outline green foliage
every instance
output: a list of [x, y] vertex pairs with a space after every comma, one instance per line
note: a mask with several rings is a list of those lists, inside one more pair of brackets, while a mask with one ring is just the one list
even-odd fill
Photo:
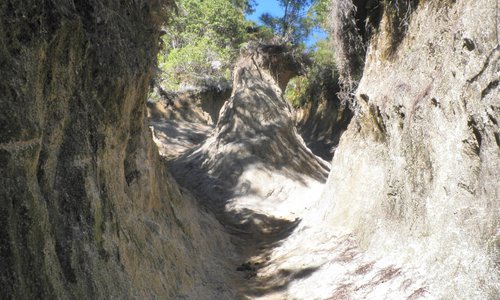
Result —
[[[291, 79], [283, 96], [296, 108], [303, 107], [320, 93], [331, 91], [335, 93], [334, 89], [337, 85], [338, 79], [336, 76], [336, 70], [333, 43], [330, 38], [326, 38], [317, 41], [308, 54], [312, 63], [308, 70], [307, 75], [296, 77]], [[298, 30], [303, 30], [307, 35], [303, 35], [299, 38], [306, 38], [309, 32], [316, 28], [324, 29], [328, 28], [328, 17], [331, 0], [313, 0], [307, 4], [311, 4], [301, 23], [294, 26], [303, 26]]]
[[306, 7], [310, 5], [313, 0], [278, 0], [279, 4], [284, 10], [283, 16], [279, 17], [273, 16], [268, 13], [264, 13], [260, 18], [262, 22], [274, 32], [284, 38], [286, 42], [291, 42], [294, 44], [300, 44], [310, 33], [314, 26], [310, 18], [307, 17], [307, 12]]
[[305, 96], [307, 88], [309, 85], [309, 81], [307, 76], [298, 76], [300, 77], [295, 77], [290, 80], [285, 91], [284, 96], [287, 101], [291, 103], [293, 107], [298, 108], [303, 106], [307, 101]]
[[283, 8], [284, 12], [282, 16], [273, 16], [268, 13], [264, 13], [260, 18], [264, 25], [269, 28], [276, 34], [284, 38], [285, 42], [291, 42], [296, 45], [300, 45], [311, 33], [315, 29], [321, 28], [322, 29], [327, 28], [327, 23], [326, 25], [331, 0], [279, 0], [279, 4]]
[[235, 6], [243, 11], [247, 14], [250, 14], [254, 12], [254, 6], [256, 5], [256, 1], [254, 0], [232, 0], [232, 2]]
[[312, 63], [306, 75], [296, 77], [290, 80], [283, 96], [296, 108], [302, 107], [312, 100], [317, 94], [325, 91], [329, 94], [336, 93], [335, 88], [338, 82], [338, 78], [336, 77], [334, 57], [333, 49], [331, 41], [327, 39], [323, 40], [319, 40], [314, 47], [315, 51], [309, 53]]
[[322, 93], [331, 97], [338, 91], [336, 89], [338, 82], [334, 69], [318, 65], [314, 65], [309, 71], [307, 75], [296, 77], [290, 80], [284, 95], [285, 99], [291, 103], [294, 108], [299, 108], [304, 106]]
[[247, 27], [254, 25], [245, 19], [244, 12], [252, 9], [252, 2], [247, 0], [212, 0], [208, 1], [192, 0], [177, 0], [177, 11], [169, 16], [170, 21], [162, 37], [163, 49], [159, 52], [158, 61], [162, 73], [157, 80], [161, 86], [168, 90], [178, 89], [180, 84], [189, 84], [196, 85], [206, 77], [217, 80], [229, 79], [231, 64], [238, 53], [239, 46], [248, 39]]
[[[175, 48], [170, 51], [167, 56], [159, 55], [158, 63], [161, 70], [166, 76], [166, 80], [162, 83], [167, 90], [175, 90], [182, 83], [197, 84], [200, 78], [200, 74], [204, 76], [224, 78], [229, 80], [227, 70], [231, 61], [233, 54], [230, 48], [221, 48], [212, 41], [207, 38], [201, 38], [192, 43], [180, 48]], [[220, 65], [215, 66], [215, 62], [220, 62]]]
[[314, 48], [315, 50], [311, 54], [313, 62], [315, 65], [334, 68], [335, 67], [334, 50], [332, 41], [329, 39], [323, 39], [317, 41]]
[[324, 29], [328, 29], [328, 15], [330, 11], [331, 0], [314, 0], [310, 9], [309, 10], [308, 14], [314, 24]]

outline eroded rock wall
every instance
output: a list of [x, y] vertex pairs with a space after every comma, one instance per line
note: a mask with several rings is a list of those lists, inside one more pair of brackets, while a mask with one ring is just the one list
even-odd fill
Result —
[[[228, 223], [247, 222], [271, 205], [265, 203], [282, 202], [284, 207], [287, 200], [300, 197], [299, 191], [309, 184], [313, 185], [325, 180], [328, 172], [328, 163], [317, 157], [306, 147], [296, 130], [292, 116], [292, 108], [283, 98], [282, 91], [290, 78], [296, 75], [299, 68], [298, 61], [289, 47], [281, 45], [250, 45], [243, 53], [236, 64], [231, 98], [222, 107], [219, 120], [211, 135], [201, 144], [187, 152], [171, 165], [173, 172], [181, 184], [196, 192], [200, 200]], [[226, 213], [231, 210], [236, 211], [231, 214]]]
[[158, 87], [160, 100], [156, 101], [148, 101], [148, 117], [152, 119], [166, 119], [175, 122], [180, 122], [184, 121], [192, 123], [201, 123], [207, 125], [214, 126], [217, 124], [220, 111], [223, 105], [231, 97], [232, 86], [228, 85], [212, 86], [202, 86], [187, 90], [175, 91], [166, 91]]
[[195, 209], [191, 198], [181, 191], [163, 167], [145, 124], [145, 102], [157, 48], [158, 28], [162, 13], [163, 1], [34, 1], [5, 0], [0, 3], [0, 284], [0, 299], [129, 298], [172, 298], [182, 296], [196, 298], [233, 298], [221, 281], [222, 271], [210, 271], [212, 264], [217, 264], [217, 258], [210, 254], [217, 245], [226, 242], [214, 220]]
[[332, 159], [333, 156], [342, 134], [346, 129], [352, 118], [353, 114], [345, 101], [343, 104], [337, 95], [340, 91], [337, 79], [332, 76], [323, 82], [314, 86], [310, 89], [309, 100], [304, 106], [300, 107], [295, 110], [295, 116], [297, 123], [297, 127], [306, 144], [315, 154], [328, 161]]
[[342, 137], [332, 162], [332, 168], [322, 200], [327, 214], [328, 226], [338, 231], [354, 233], [365, 250], [376, 255], [386, 255], [396, 263], [404, 263], [420, 270], [428, 279], [429, 288], [421, 295], [438, 298], [475, 299], [497, 298], [499, 289], [498, 265], [499, 253], [500, 153], [499, 132], [500, 98], [498, 84], [500, 75], [499, 18], [497, 0], [469, 0], [463, 1], [420, 1], [402, 20], [401, 26], [408, 26], [395, 47], [389, 12], [385, 11], [378, 28], [369, 44], [363, 75], [356, 92], [355, 100], [360, 109]]

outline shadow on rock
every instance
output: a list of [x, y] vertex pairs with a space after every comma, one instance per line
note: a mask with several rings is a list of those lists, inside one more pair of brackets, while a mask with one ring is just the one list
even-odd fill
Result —
[[[214, 213], [218, 220], [232, 236], [232, 242], [238, 250], [240, 263], [234, 266], [235, 278], [240, 281], [236, 286], [242, 296], [262, 295], [285, 289], [291, 281], [311, 275], [316, 269], [285, 270], [281, 269], [273, 273], [259, 274], [259, 269], [266, 266], [273, 250], [293, 232], [300, 222], [289, 206], [303, 206], [312, 200], [309, 191], [311, 185], [317, 186], [325, 182], [329, 171], [329, 164], [313, 154], [306, 146], [294, 126], [291, 107], [283, 98], [280, 86], [287, 86], [278, 71], [293, 74], [295, 70], [284, 70], [283, 66], [298, 66], [284, 61], [294, 58], [286, 53], [286, 47], [279, 48], [283, 56], [272, 47], [258, 47], [247, 50], [236, 65], [232, 96], [223, 106], [216, 126], [207, 139], [178, 157], [168, 160], [167, 165], [178, 182], [195, 195], [201, 206]], [[196, 133], [188, 134], [182, 130], [196, 130], [190, 126], [184, 126], [165, 134], [199, 137]], [[160, 124], [153, 124], [158, 131], [166, 131]], [[282, 68], [274, 67], [277, 62]], [[167, 144], [159, 147], [173, 147]]]

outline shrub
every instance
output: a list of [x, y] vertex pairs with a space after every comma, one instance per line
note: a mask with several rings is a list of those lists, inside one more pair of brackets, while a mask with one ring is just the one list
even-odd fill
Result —
[[336, 67], [334, 61], [334, 57], [331, 40], [326, 40], [320, 40], [316, 43], [314, 52], [309, 53], [312, 62], [306, 75], [296, 77], [290, 80], [284, 94], [285, 98], [296, 108], [302, 107], [312, 100], [320, 94], [326, 92], [326, 94], [337, 93], [338, 78], [336, 72]]
[[158, 56], [158, 65], [161, 73], [157, 78], [157, 83], [167, 90], [177, 90], [182, 85], [197, 85], [199, 81], [208, 76], [218, 80], [229, 79], [233, 61], [237, 55], [239, 47], [247, 38], [247, 28], [253, 24], [247, 21], [244, 16], [244, 11], [247, 7], [247, 1], [217, 0], [206, 1], [192, 0], [177, 0], [178, 11], [169, 16], [170, 21], [165, 29], [162, 38], [163, 47]]

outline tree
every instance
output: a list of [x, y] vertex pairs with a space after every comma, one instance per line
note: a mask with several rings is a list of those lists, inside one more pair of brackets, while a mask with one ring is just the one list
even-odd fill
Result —
[[230, 75], [231, 64], [238, 53], [239, 46], [246, 41], [246, 28], [251, 24], [244, 18], [244, 13], [252, 9], [253, 0], [212, 0], [208, 1], [192, 0], [177, 0], [177, 10], [169, 16], [169, 23], [164, 30], [162, 38], [163, 48], [158, 55], [158, 62], [162, 73], [156, 80], [164, 89], [171, 90], [177, 89], [181, 83], [196, 85], [202, 80], [209, 79], [218, 80], [229, 79]]
[[245, 14], [250, 14], [254, 12], [254, 7], [256, 4], [255, 0], [233, 0], [233, 5], [238, 8], [245, 12]]
[[[310, 64], [306, 75], [296, 77], [291, 80], [285, 92], [285, 98], [295, 107], [301, 107], [312, 101], [320, 95], [322, 95], [329, 101], [334, 101], [338, 79], [334, 56], [334, 49], [331, 37], [327, 36], [326, 38], [320, 39], [309, 49], [308, 55], [310, 59]], [[323, 30], [328, 32], [328, 21], [329, 7], [331, 4], [331, 0], [313, 0], [309, 7], [305, 16], [310, 31], [317, 29]]]
[[327, 21], [329, 10], [329, 8], [331, 4], [331, 0], [314, 0], [309, 11], [309, 15], [312, 19], [315, 26], [319, 27], [325, 30], [329, 28], [329, 24], [327, 24], [328, 19]]
[[283, 16], [279, 17], [272, 16], [268, 13], [264, 13], [260, 18], [263, 23], [270, 28], [277, 34], [284, 38], [285, 42], [291, 42], [294, 44], [300, 44], [309, 34], [314, 25], [311, 23], [311, 19], [307, 17], [308, 12], [308, 8], [314, 0], [279, 0], [279, 4], [284, 10]]

